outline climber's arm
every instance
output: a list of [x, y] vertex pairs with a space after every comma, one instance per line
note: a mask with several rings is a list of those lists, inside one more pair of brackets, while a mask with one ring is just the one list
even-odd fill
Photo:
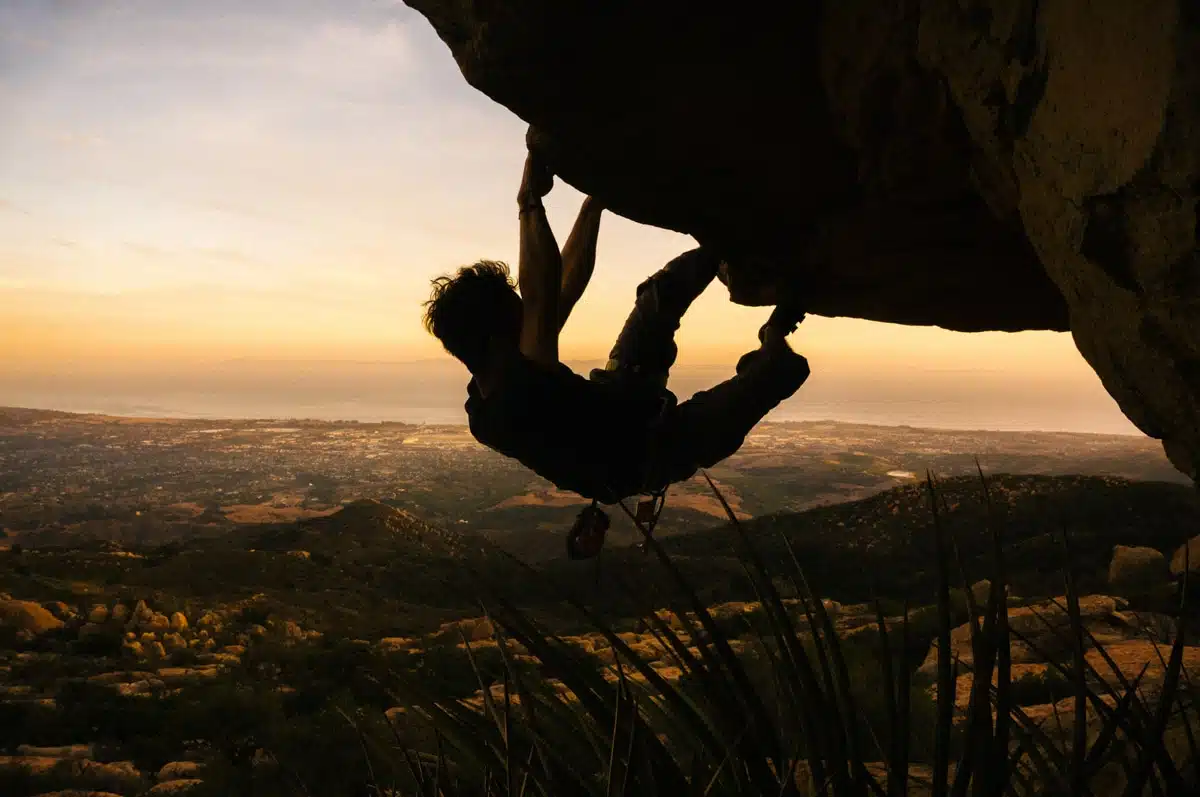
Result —
[[572, 230], [562, 250], [563, 277], [559, 303], [559, 329], [564, 326], [574, 307], [585, 291], [594, 270], [599, 230], [603, 207], [595, 198], [588, 196], [584, 201]]
[[518, 267], [518, 282], [523, 304], [523, 314], [520, 348], [523, 355], [546, 366], [558, 363], [558, 338], [560, 327], [560, 296], [562, 288], [563, 259], [547, 219], [541, 200], [552, 188], [553, 178], [531, 151], [527, 159], [521, 188], [518, 194], [520, 229], [520, 249]]

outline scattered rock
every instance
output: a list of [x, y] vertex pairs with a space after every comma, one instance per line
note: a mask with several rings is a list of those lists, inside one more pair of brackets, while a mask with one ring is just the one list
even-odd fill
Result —
[[66, 785], [120, 792], [137, 792], [144, 784], [144, 778], [130, 761], [104, 763], [83, 759], [68, 761], [61, 776], [67, 781]]
[[[1104, 651], [1127, 680], [1133, 680], [1145, 668], [1139, 690], [1144, 700], [1154, 700], [1160, 692], [1171, 653], [1171, 645], [1140, 639], [1134, 639], [1104, 646]], [[1195, 682], [1200, 676], [1200, 647], [1185, 646], [1183, 651], [1182, 668], [1184, 674], [1181, 683]], [[1086, 659], [1099, 675], [1118, 688], [1119, 680], [1098, 650], [1087, 651]]]
[[171, 667], [159, 669], [156, 674], [163, 682], [172, 687], [214, 678], [220, 674], [219, 668], [214, 665], [202, 667]]
[[380, 639], [376, 644], [379, 648], [386, 652], [394, 652], [407, 649], [420, 640], [407, 637], [388, 637]]
[[35, 694], [35, 690], [33, 686], [22, 684], [4, 685], [0, 684], [0, 695], [7, 698], [18, 697], [26, 697]]
[[1161, 587], [1168, 580], [1169, 572], [1165, 556], [1160, 551], [1149, 547], [1116, 545], [1114, 549], [1108, 572], [1108, 584], [1120, 594], [1138, 594]]
[[1170, 573], [1177, 576], [1181, 575], [1187, 570], [1191, 573], [1200, 573], [1200, 534], [1177, 549], [1173, 555], [1170, 564]]
[[152, 613], [147, 620], [143, 627], [156, 633], [162, 633], [171, 630], [171, 621], [166, 615], [159, 613]]
[[64, 623], [41, 605], [31, 601], [15, 600], [0, 601], [0, 627], [14, 628], [32, 635], [37, 635], [62, 628]]
[[79, 638], [85, 638], [94, 635], [103, 633], [107, 628], [101, 623], [87, 622], [79, 627], [78, 634]]
[[125, 683], [146, 679], [154, 677], [154, 673], [138, 671], [115, 671], [89, 676], [88, 681], [92, 683], [108, 685], [110, 684]]
[[97, 604], [90, 609], [87, 619], [89, 623], [100, 624], [107, 622], [110, 614], [108, 607], [102, 604]]
[[[1065, 609], [1065, 596], [1027, 606], [1008, 608], [1008, 620], [1012, 635], [1012, 662], [1017, 663], [1044, 663], [1047, 656], [1056, 657], [1069, 650], [1070, 619]], [[1127, 613], [1128, 601], [1118, 597], [1093, 595], [1079, 598], [1081, 622], [1100, 644], [1107, 645], [1122, 642], [1143, 635], [1146, 625], [1161, 621], [1151, 620], [1149, 613]], [[968, 622], [952, 630], [950, 642], [952, 655], [968, 666], [972, 664], [971, 626]], [[937, 669], [937, 644], [935, 640], [919, 671], [931, 676]]]
[[63, 601], [53, 601], [42, 605], [56, 617], [65, 621], [71, 619], [75, 616], [75, 610]]
[[217, 630], [221, 627], [222, 621], [220, 616], [213, 612], [209, 611], [204, 613], [197, 622], [198, 628]]
[[177, 795], [184, 795], [192, 791], [204, 782], [200, 779], [193, 778], [189, 779], [180, 779], [163, 782], [156, 785], [144, 793], [144, 797], [174, 797]]
[[148, 624], [155, 613], [150, 608], [144, 600], [139, 600], [134, 607], [130, 621], [133, 625], [141, 627]]
[[92, 745], [82, 744], [52, 747], [39, 747], [26, 744], [17, 746], [17, 753], [21, 756], [48, 757], [63, 759], [90, 759], [94, 757], [94, 751]]
[[977, 605], [981, 607], [985, 607], [989, 601], [992, 585], [991, 581], [987, 579], [983, 579], [971, 585], [970, 590], [972, 598]]
[[156, 779], [160, 782], [167, 782], [183, 780], [194, 780], [198, 778], [204, 768], [200, 762], [188, 761], [177, 761], [166, 764], [157, 772]]
[[49, 756], [0, 756], [0, 772], [22, 773], [36, 783], [51, 779], [54, 785], [64, 786], [71, 789], [96, 792], [137, 793], [146, 785], [142, 775], [130, 761], [103, 763], [83, 758], [64, 758]]
[[123, 697], [129, 697], [148, 696], [165, 689], [165, 684], [161, 679], [155, 678], [124, 683], [119, 683], [114, 685], [115, 690]]
[[189, 626], [186, 616], [181, 612], [178, 611], [171, 614], [169, 621], [169, 629], [177, 633], [187, 630]]
[[1126, 626], [1130, 632], [1130, 636], [1146, 641], [1151, 641], [1161, 643], [1169, 643], [1175, 639], [1177, 628], [1177, 622], [1169, 616], [1152, 612], [1118, 611], [1113, 614], [1111, 619]]

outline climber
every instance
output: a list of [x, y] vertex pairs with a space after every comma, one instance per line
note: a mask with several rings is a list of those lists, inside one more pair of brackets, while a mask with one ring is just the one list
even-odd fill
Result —
[[786, 340], [804, 314], [779, 305], [759, 333], [760, 347], [739, 359], [734, 377], [679, 404], [667, 387], [668, 374], [678, 352], [673, 338], [684, 313], [717, 274], [720, 258], [700, 247], [677, 257], [638, 287], [635, 304], [603, 369], [594, 369], [586, 379], [559, 362], [558, 335], [593, 274], [602, 207], [594, 197], [586, 198], [561, 253], [550, 228], [541, 200], [553, 187], [553, 176], [531, 149], [518, 195], [520, 238], [518, 294], [505, 264], [486, 259], [434, 280], [431, 298], [425, 303], [424, 326], [471, 372], [466, 409], [472, 434], [481, 443], [520, 462], [559, 487], [593, 500], [593, 505], [581, 513], [567, 543], [571, 558], [587, 558], [597, 553], [608, 520], [595, 504], [614, 504], [630, 496], [654, 494], [735, 453], [753, 427], [772, 409], [795, 392], [810, 375], [807, 361], [791, 349]]

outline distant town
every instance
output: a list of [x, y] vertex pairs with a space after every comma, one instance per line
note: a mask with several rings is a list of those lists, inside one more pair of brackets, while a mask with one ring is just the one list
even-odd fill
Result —
[[[284, 522], [330, 513], [346, 502], [362, 498], [385, 500], [435, 522], [511, 540], [568, 524], [581, 503], [580, 497], [558, 491], [519, 465], [475, 443], [464, 426], [282, 420], [193, 420], [119, 417], [9, 408], [0, 410], [0, 544], [49, 544], [89, 538], [143, 544], [219, 534], [236, 525]], [[943, 477], [974, 472], [976, 460], [989, 473], [1091, 474], [1187, 483], [1167, 462], [1155, 440], [1123, 436], [930, 430], [826, 422], [764, 423], [748, 439], [741, 451], [709, 472], [741, 518], [853, 500], [934, 473]], [[673, 488], [663, 522], [664, 534], [722, 523], [725, 512], [700, 478]]]

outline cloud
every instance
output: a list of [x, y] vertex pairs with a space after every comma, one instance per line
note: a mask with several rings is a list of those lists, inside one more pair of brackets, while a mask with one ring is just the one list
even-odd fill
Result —
[[211, 247], [196, 248], [196, 252], [206, 257], [247, 266], [258, 265], [261, 263], [257, 259], [243, 252], [237, 250], [231, 249]]
[[139, 242], [125, 241], [124, 246], [131, 251], [137, 254], [147, 257], [161, 257], [167, 254], [166, 250], [156, 246]]
[[198, 208], [206, 211], [267, 221], [278, 221], [277, 217], [263, 212], [255, 208], [234, 202], [230, 202], [224, 199], [216, 199], [214, 200], [199, 200], [192, 203]]
[[58, 144], [64, 147], [82, 149], [90, 149], [99, 147], [106, 143], [104, 138], [96, 135], [83, 134], [67, 131], [51, 133], [50, 138]]
[[307, 59], [313, 57], [324, 73], [369, 80], [377, 79], [381, 73], [406, 71], [414, 65], [414, 55], [407, 30], [399, 22], [391, 21], [377, 27], [367, 27], [343, 23], [324, 24], [296, 50], [296, 56], [307, 68], [315, 64]]
[[419, 20], [381, 19], [369, 22], [301, 17], [286, 21], [255, 11], [205, 15], [195, 18], [155, 15], [105, 30], [89, 29], [99, 39], [86, 44], [86, 53], [75, 57], [91, 71], [107, 75], [128, 74], [152, 67], [157, 73], [190, 73], [196, 78], [225, 74], [238, 80], [233, 86], [264, 79], [274, 83], [292, 83], [310, 93], [314, 87], [371, 88], [410, 73], [419, 63], [409, 26]]
[[0, 198], [0, 213], [14, 213], [27, 216], [31, 215], [30, 211], [7, 200]]

